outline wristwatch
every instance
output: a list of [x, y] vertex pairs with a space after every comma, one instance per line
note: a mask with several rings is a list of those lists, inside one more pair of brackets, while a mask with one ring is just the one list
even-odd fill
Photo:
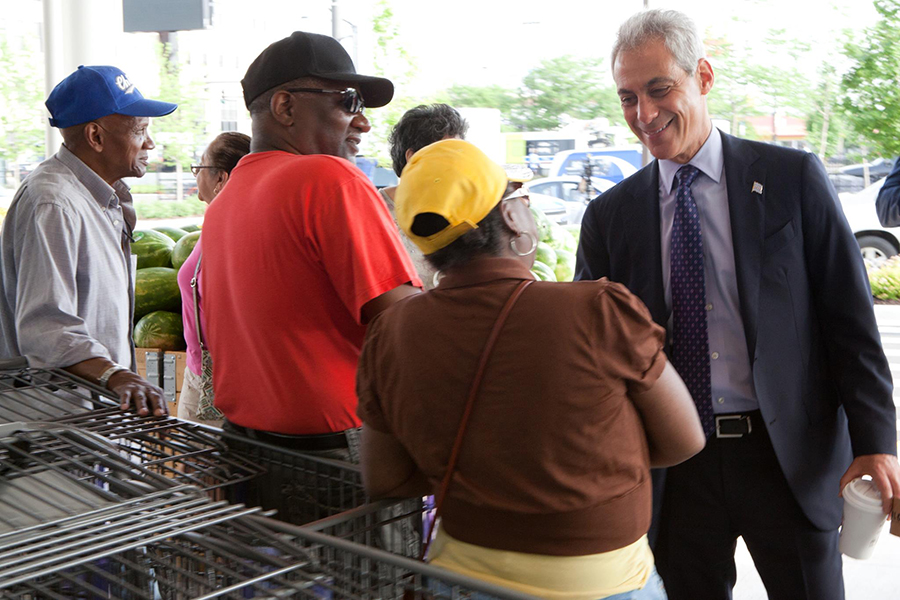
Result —
[[103, 372], [98, 379], [98, 385], [108, 389], [108, 383], [111, 377], [117, 373], [122, 371], [126, 371], [130, 369], [123, 366], [115, 364]]

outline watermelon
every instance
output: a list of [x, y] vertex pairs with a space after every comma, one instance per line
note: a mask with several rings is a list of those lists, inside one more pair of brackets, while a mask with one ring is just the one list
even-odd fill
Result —
[[200, 231], [187, 234], [177, 241], [172, 253], [172, 264], [176, 271], [180, 269], [183, 264], [188, 258], [193, 250], [200, 236]]
[[554, 271], [547, 265], [539, 261], [535, 261], [531, 271], [540, 281], [556, 281], [556, 277]]
[[532, 206], [530, 209], [534, 218], [537, 228], [539, 241], [545, 241], [549, 235], [549, 231], [552, 225], [552, 223], [546, 215], [539, 209]]
[[136, 320], [151, 312], [158, 311], [164, 311], [181, 312], [181, 298], [177, 280], [177, 272], [174, 268], [158, 267], [150, 268], [140, 269], [136, 272], [135, 295], [135, 308], [134, 315]]
[[557, 251], [557, 261], [555, 265], [554, 271], [557, 281], [572, 281], [574, 277], [576, 258], [575, 254], [569, 251], [561, 249]]
[[131, 245], [132, 254], [138, 255], [137, 268], [142, 269], [150, 267], [166, 267], [171, 265], [171, 254], [176, 242], [166, 235], [155, 230], [138, 230], [133, 233], [133, 241]]
[[181, 227], [182, 230], [187, 232], [189, 233], [193, 232], [200, 231], [201, 227], [200, 225], [194, 224], [191, 224]]
[[543, 242], [539, 242], [536, 248], [535, 259], [540, 262], [546, 265], [551, 266], [555, 265], [557, 261], [557, 255], [555, 250], [549, 245]]
[[176, 242], [187, 234], [188, 232], [182, 229], [174, 227], [162, 226], [154, 227], [153, 230], [162, 233], [170, 238]]
[[178, 351], [187, 349], [183, 333], [183, 321], [180, 314], [164, 311], [154, 311], [142, 317], [135, 326], [133, 336], [136, 347], [146, 348], [157, 348], [168, 351]]

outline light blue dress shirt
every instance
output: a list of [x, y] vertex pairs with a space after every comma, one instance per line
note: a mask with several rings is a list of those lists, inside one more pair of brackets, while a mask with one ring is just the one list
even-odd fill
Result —
[[[713, 409], [717, 413], [745, 412], [758, 409], [738, 295], [734, 251], [726, 184], [721, 133], [713, 127], [709, 136], [703, 146], [689, 162], [701, 172], [692, 185], [692, 192], [700, 217], [703, 242]], [[661, 249], [666, 306], [670, 316], [667, 330], [672, 331], [670, 272], [671, 242], [676, 200], [675, 175], [683, 165], [669, 160], [659, 160]]]

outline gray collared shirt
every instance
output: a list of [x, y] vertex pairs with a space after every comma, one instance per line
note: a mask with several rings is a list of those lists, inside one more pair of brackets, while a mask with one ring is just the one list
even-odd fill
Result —
[[[747, 412], [758, 408], [738, 295], [734, 250], [724, 168], [724, 157], [720, 131], [713, 127], [707, 140], [689, 163], [702, 171], [691, 187], [700, 217], [703, 242], [713, 409], [717, 413]], [[660, 160], [659, 164], [660, 172], [660, 215], [662, 250], [663, 279], [667, 309], [671, 315], [670, 260], [672, 231], [675, 209], [675, 175], [682, 165], [668, 160]]]
[[8, 211], [0, 238], [0, 357], [25, 356], [32, 367], [66, 367], [93, 358], [104, 358], [134, 369], [134, 348], [132, 338], [134, 272], [130, 250], [130, 227], [125, 221], [121, 203], [132, 203], [128, 187], [118, 180], [112, 187], [63, 145], [57, 154], [42, 163], [19, 189]]

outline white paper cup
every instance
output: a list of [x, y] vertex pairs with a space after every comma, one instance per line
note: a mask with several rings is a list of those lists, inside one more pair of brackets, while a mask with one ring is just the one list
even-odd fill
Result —
[[843, 518], [839, 546], [840, 552], [850, 557], [858, 559], [866, 559], [871, 556], [886, 521], [886, 515], [882, 509], [882, 496], [873, 481], [858, 478], [846, 485], [842, 493], [844, 501], [843, 510]]

